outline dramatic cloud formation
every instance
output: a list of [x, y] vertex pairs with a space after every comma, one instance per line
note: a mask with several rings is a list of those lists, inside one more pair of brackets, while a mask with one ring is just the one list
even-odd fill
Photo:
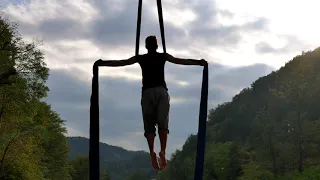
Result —
[[[105, 142], [113, 144], [121, 145], [127, 148], [136, 149], [147, 148], [145, 140], [143, 137], [143, 128], [140, 104], [141, 82], [128, 80], [121, 78], [112, 78], [100, 77], [100, 129], [101, 139]], [[56, 111], [60, 113], [63, 118], [67, 120], [66, 124], [70, 133], [74, 133], [74, 135], [88, 136], [89, 124], [89, 103], [91, 92], [90, 82], [79, 79], [78, 76], [84, 72], [76, 68], [72, 68], [68, 70], [51, 70], [48, 86], [51, 90], [47, 101], [51, 103]], [[169, 91], [171, 98], [171, 103], [170, 126], [171, 131], [169, 143], [169, 153], [180, 147], [184, 142], [188, 135], [196, 133], [198, 125], [198, 118], [202, 68], [197, 67], [195, 68], [189, 67], [182, 70], [177, 67], [172, 67], [177, 71], [181, 81], [191, 82], [187, 85], [178, 85], [174, 83], [168, 83]], [[232, 96], [239, 92], [242, 88], [250, 85], [255, 79], [266, 74], [272, 70], [268, 66], [256, 64], [251, 66], [226, 70], [219, 73], [212, 73], [210, 76], [210, 83], [209, 106], [212, 107], [219, 103], [230, 101]], [[222, 67], [211, 65], [209, 70], [213, 71], [218, 70]]]
[[[285, 3], [280, 6], [276, 0], [258, 2], [251, 0], [240, 1], [232, 0], [163, 0], [163, 5], [167, 51], [175, 56], [200, 59], [205, 58], [210, 64], [210, 81], [209, 108], [213, 108], [218, 104], [229, 100], [242, 89], [250, 85], [254, 80], [271, 72], [302, 51], [310, 50], [318, 45], [320, 26], [314, 23], [318, 17], [310, 16], [311, 13], [316, 14], [319, 3], [312, 1], [283, 1], [291, 4], [287, 9]], [[42, 39], [45, 44], [39, 48], [45, 53], [46, 62], [51, 70], [48, 86], [51, 90], [47, 100], [66, 122], [69, 136], [88, 136], [89, 128], [89, 103], [91, 92], [92, 65], [96, 59], [125, 59], [134, 55], [135, 46], [137, 2], [129, 0], [107, 0], [103, 1], [43, 0], [12, 1], [2, 0], [0, 4], [6, 16], [19, 24], [19, 31], [25, 39], [30, 40], [35, 37]], [[114, 68], [100, 68], [100, 118], [101, 124], [100, 131], [101, 141], [135, 150], [147, 150], [147, 145], [143, 136], [143, 126], [141, 116], [140, 100], [141, 88], [141, 72], [140, 67], [136, 64], [128, 67]], [[179, 66], [168, 63], [166, 67], [166, 75], [171, 101], [169, 154], [182, 146], [188, 135], [197, 131], [202, 67]], [[143, 8], [140, 47], [140, 53], [145, 53], [144, 44], [144, 38], [151, 34], [156, 35], [160, 38], [158, 19], [155, 1], [144, 1]], [[308, 12], [297, 14], [300, 10], [301, 5], [308, 5]], [[301, 17], [308, 18], [309, 24]], [[161, 40], [159, 51], [162, 51]], [[287, 13], [282, 13], [284, 7]]]

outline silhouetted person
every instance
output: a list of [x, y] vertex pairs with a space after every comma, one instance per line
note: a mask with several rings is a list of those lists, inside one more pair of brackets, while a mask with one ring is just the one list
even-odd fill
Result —
[[[107, 66], [122, 66], [131, 65], [138, 62], [142, 70], [142, 93], [141, 102], [144, 126], [144, 135], [147, 140], [150, 152], [153, 167], [158, 170], [163, 170], [166, 166], [166, 160], [165, 156], [166, 152], [167, 136], [169, 132], [168, 124], [169, 120], [170, 98], [165, 80], [164, 70], [165, 62], [168, 61], [176, 64], [187, 65], [195, 65], [206, 66], [207, 62], [203, 59], [199, 60], [176, 58], [167, 53], [158, 53], [157, 51], [158, 45], [156, 36], [148, 36], [145, 41], [145, 46], [149, 53], [146, 54], [135, 56], [125, 60], [121, 60], [105, 61], [99, 60], [100, 65]], [[154, 141], [156, 134], [156, 124], [158, 127], [158, 131], [161, 147], [161, 151], [159, 152], [160, 160], [160, 168], [157, 159], [156, 154], [154, 151]]]

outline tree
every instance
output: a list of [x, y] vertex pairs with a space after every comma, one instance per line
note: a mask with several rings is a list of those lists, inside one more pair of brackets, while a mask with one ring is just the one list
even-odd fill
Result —
[[68, 166], [67, 155], [68, 151], [65, 134], [64, 121], [60, 119], [58, 114], [51, 110], [51, 108], [47, 103], [40, 101], [46, 96], [49, 89], [45, 84], [48, 77], [49, 70], [44, 62], [44, 58], [43, 54], [37, 47], [39, 44], [35, 42], [28, 43], [24, 41], [17, 31], [17, 25], [0, 16], [0, 74], [1, 76], [0, 97], [0, 179], [23, 179], [27, 180], [36, 179], [70, 179]]
[[[21, 37], [17, 33], [14, 25], [0, 17], [0, 47], [1, 55], [0, 62], [1, 66], [0, 70], [0, 74], [8, 74], [12, 75], [16, 74], [15, 70], [18, 69], [17, 76], [8, 76], [3, 78], [15, 81], [15, 83], [8, 86], [0, 86], [0, 107], [1, 111], [0, 116], [0, 134], [2, 138], [0, 145], [0, 176], [5, 176], [6, 172], [9, 172], [8, 167], [15, 166], [16, 168], [16, 172], [24, 173], [20, 176], [24, 179], [29, 179], [40, 178], [42, 175], [41, 168], [36, 168], [39, 164], [40, 156], [33, 157], [28, 155], [35, 153], [41, 153], [41, 149], [37, 149], [36, 142], [37, 140], [32, 137], [33, 133], [36, 133], [37, 129], [32, 127], [32, 119], [37, 110], [37, 101], [46, 95], [47, 88], [44, 84], [48, 76], [48, 70], [43, 62], [43, 57], [40, 51], [37, 50], [35, 46], [32, 46], [23, 42]], [[36, 169], [31, 172], [30, 168]]]
[[147, 180], [146, 176], [140, 172], [134, 172], [133, 174], [129, 176], [126, 180]]
[[228, 173], [227, 169], [227, 164], [229, 160], [229, 156], [228, 158], [230, 148], [232, 143], [230, 142], [226, 142], [228, 143], [218, 143], [214, 144], [212, 143], [207, 145], [205, 158], [204, 175], [204, 179], [208, 180], [213, 179], [225, 179]]
[[13, 82], [10, 81], [9, 78], [14, 75], [17, 75], [17, 73], [15, 69], [13, 67], [12, 69], [8, 71], [1, 74], [0, 75], [0, 85], [11, 85]]
[[[77, 156], [76, 159], [69, 162], [70, 170], [70, 174], [72, 178], [72, 180], [89, 180], [89, 160], [88, 156]], [[105, 171], [106, 170], [102, 169], [100, 171], [100, 179], [103, 180], [110, 180], [112, 179], [110, 173]]]
[[112, 180], [110, 173], [106, 172], [103, 170], [102, 169], [100, 179], [103, 180]]
[[242, 175], [242, 170], [241, 166], [242, 162], [242, 156], [239, 149], [238, 144], [237, 142], [233, 142], [230, 148], [228, 157], [229, 157], [228, 163], [226, 167], [226, 180], [234, 180], [238, 178], [238, 177]]
[[73, 180], [82, 180], [89, 179], [89, 160], [87, 156], [76, 156], [78, 157], [74, 160], [70, 162], [72, 169], [71, 175], [72, 179]]
[[[320, 76], [319, 72], [320, 64], [320, 47], [313, 51], [309, 51], [295, 57], [284, 66], [266, 76], [260, 78], [251, 85], [251, 88], [245, 88], [229, 102], [224, 103], [209, 111], [207, 133], [207, 143], [206, 150], [204, 179], [235, 179], [235, 178], [247, 180], [254, 179], [286, 179], [287, 174], [295, 174], [296, 170], [298, 175], [289, 177], [292, 179], [301, 179], [309, 177], [316, 178], [316, 170], [309, 171], [309, 167], [316, 166], [320, 164], [320, 120], [319, 102], [320, 96]], [[194, 145], [196, 141], [189, 138], [181, 150], [174, 154], [171, 164], [164, 174], [166, 179], [189, 179], [192, 175], [188, 175], [183, 170], [187, 169], [185, 160], [189, 158], [195, 151]], [[234, 145], [236, 141], [239, 148]], [[178, 164], [184, 164], [179, 167]]]
[[289, 79], [285, 78], [282, 82], [281, 86], [279, 90], [273, 90], [273, 92], [277, 97], [282, 99], [286, 106], [290, 108], [288, 112], [286, 117], [286, 121], [289, 127], [288, 130], [291, 136], [290, 137], [295, 147], [297, 153], [298, 161], [298, 168], [299, 172], [302, 172], [303, 168], [304, 154], [304, 150], [303, 146], [306, 139], [305, 132], [306, 132], [303, 128], [306, 121], [306, 115], [310, 106], [308, 101], [312, 98], [312, 94], [308, 90], [307, 86], [307, 82], [304, 74], [300, 72], [300, 70], [293, 69], [292, 72], [291, 77], [294, 77], [294, 79]]

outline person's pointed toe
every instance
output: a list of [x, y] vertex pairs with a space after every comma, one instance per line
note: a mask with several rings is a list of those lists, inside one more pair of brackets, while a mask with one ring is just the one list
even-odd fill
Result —
[[158, 162], [157, 157], [155, 152], [151, 153], [151, 160], [153, 168], [157, 170], [161, 170], [160, 169]]
[[160, 160], [160, 170], [162, 170], [166, 168], [167, 162], [165, 155], [165, 152], [159, 152]]

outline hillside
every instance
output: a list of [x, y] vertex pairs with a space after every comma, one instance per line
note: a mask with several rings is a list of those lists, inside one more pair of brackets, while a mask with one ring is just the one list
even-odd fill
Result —
[[[204, 180], [311, 180], [320, 180], [320, 112], [318, 108], [320, 104], [320, 48], [295, 57], [282, 68], [252, 83], [250, 87], [244, 89], [229, 102], [224, 103], [210, 110], [208, 118], [207, 140], [204, 171]], [[88, 139], [79, 137], [66, 138], [67, 131], [65, 120], [61, 119], [59, 114], [52, 109], [50, 104], [44, 101], [48, 96], [49, 88], [46, 83], [49, 76], [49, 69], [45, 62], [45, 55], [39, 48], [38, 41], [27, 41], [18, 33], [16, 24], [2, 17], [0, 12], [0, 55], [0, 172], [0, 179], [9, 180], [15, 179], [32, 180], [46, 179], [57, 180], [81, 180], [88, 179]], [[101, 143], [101, 180], [148, 180], [156, 173], [151, 167], [149, 155], [145, 152], [134, 152]], [[182, 149], [175, 152], [166, 169], [160, 173], [158, 180], [192, 180], [194, 172], [195, 152], [197, 135], [190, 135]]]
[[[318, 48], [295, 57], [284, 66], [278, 70], [258, 79], [249, 87], [244, 89], [229, 102], [218, 105], [215, 109], [211, 109], [208, 116], [207, 137], [204, 177], [205, 180], [219, 179], [220, 180], [238, 179], [242, 180], [265, 179], [305, 179], [307, 178], [320, 179], [320, 170], [319, 166], [320, 162], [320, 112], [318, 108], [320, 104], [320, 48]], [[168, 169], [161, 174], [163, 180], [182, 180], [193, 179], [193, 174], [196, 144], [196, 135], [191, 135], [184, 145], [182, 151], [176, 151], [173, 157]]]
[[[157, 174], [153, 169], [150, 161], [150, 157], [148, 153], [143, 151], [129, 151], [124, 149], [120, 147], [112, 146], [104, 143], [100, 143], [100, 167], [106, 171], [111, 174], [112, 180], [124, 180], [128, 176], [132, 175], [135, 172], [139, 172], [145, 175], [150, 178]], [[88, 156], [89, 150], [89, 139], [82, 137], [68, 137], [68, 143], [70, 148], [69, 155], [69, 160], [75, 160], [77, 156]]]

